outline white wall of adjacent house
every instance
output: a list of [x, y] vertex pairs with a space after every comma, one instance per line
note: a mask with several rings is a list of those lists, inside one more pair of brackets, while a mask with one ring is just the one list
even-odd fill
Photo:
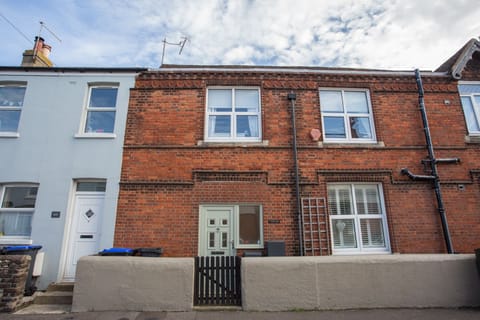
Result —
[[[32, 220], [30, 236], [0, 233], [0, 245], [27, 244], [41, 245], [45, 255], [42, 273], [37, 282], [38, 289], [42, 289], [52, 282], [72, 279], [72, 269], [67, 267], [73, 257], [112, 246], [121, 168], [121, 157], [130, 89], [134, 86], [135, 73], [117, 71], [113, 72], [80, 72], [64, 70], [42, 71], [25, 71], [20, 68], [16, 70], [0, 71], [0, 85], [22, 84], [26, 86], [17, 132], [0, 132], [0, 197], [5, 196], [5, 187], [16, 185], [38, 185]], [[77, 202], [79, 198], [78, 182], [104, 182], [105, 190], [96, 192], [104, 201], [96, 201], [96, 206], [83, 212]], [[75, 241], [73, 234], [77, 232], [82, 239], [91, 240], [90, 233], [82, 233], [83, 229], [73, 230], [79, 223], [74, 214], [82, 214], [81, 226], [86, 225], [91, 221], [95, 221], [95, 245], [90, 244], [77, 252], [75, 246], [83, 241]], [[92, 87], [117, 88], [115, 105], [102, 105], [102, 101], [112, 101], [112, 89], [105, 94], [100, 92], [97, 106], [90, 103]], [[0, 200], [0, 204], [4, 207], [0, 214], [13, 214], [7, 212], [12, 203]], [[93, 107], [95, 113], [99, 107], [100, 113], [88, 115], [88, 107]], [[3, 118], [10, 121], [4, 111]], [[108, 132], [113, 124], [113, 132]], [[91, 132], [91, 125], [96, 131]]]

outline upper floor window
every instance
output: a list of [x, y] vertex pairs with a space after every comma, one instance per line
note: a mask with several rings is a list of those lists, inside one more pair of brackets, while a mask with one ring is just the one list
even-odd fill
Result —
[[9, 238], [29, 238], [31, 234], [31, 224], [33, 215], [35, 208], [38, 186], [30, 185], [6, 185], [0, 188], [0, 197], [1, 201], [0, 214], [0, 237]]
[[25, 86], [13, 85], [0, 85], [0, 133], [16, 133], [18, 129], [19, 122], [21, 111], [23, 105], [26, 88]]
[[480, 135], [480, 84], [461, 84], [458, 86], [461, 99], [462, 105], [468, 129], [469, 134]]
[[207, 94], [206, 121], [207, 122], [205, 135], [207, 141], [219, 141], [223, 142], [236, 141], [261, 141], [261, 113], [259, 89], [255, 88], [209, 88]]
[[117, 95], [118, 87], [102, 86], [91, 86], [89, 92], [89, 97], [86, 112], [86, 116], [84, 128], [84, 133], [92, 133], [96, 134], [109, 133], [114, 133], [114, 128], [116, 109]]
[[350, 89], [346, 90], [340, 89], [320, 89], [320, 101], [324, 139], [325, 142], [353, 142], [357, 143], [364, 142], [375, 142], [375, 137], [373, 121], [369, 93], [367, 90], [360, 90]]

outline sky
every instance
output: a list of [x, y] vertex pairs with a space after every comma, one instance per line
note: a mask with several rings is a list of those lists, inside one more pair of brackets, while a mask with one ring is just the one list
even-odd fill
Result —
[[[456, 52], [469, 40], [480, 36], [480, 6], [477, 0], [250, 0], [0, 0], [0, 31], [2, 42], [0, 66], [20, 66], [23, 50], [33, 48], [34, 37], [40, 34], [52, 48], [50, 58], [56, 67], [134, 67], [159, 68], [162, 61], [163, 40], [167, 41], [164, 58], [164, 64], [301, 66], [369, 68], [393, 70], [434, 70]], [[186, 36], [187, 40], [181, 53], [179, 44]]]

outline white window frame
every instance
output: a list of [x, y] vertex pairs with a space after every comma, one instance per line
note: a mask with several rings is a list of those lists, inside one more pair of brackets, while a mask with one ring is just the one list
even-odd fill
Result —
[[[460, 98], [467, 97], [469, 98], [472, 104], [474, 114], [477, 125], [480, 128], [480, 104], [477, 104], [473, 97], [476, 96], [480, 96], [480, 92], [473, 93], [469, 94], [464, 94], [460, 93], [460, 89], [458, 87]], [[480, 136], [480, 130], [478, 131], [471, 131], [468, 127], [468, 122], [466, 118], [465, 109], [465, 108], [462, 102], [461, 101], [462, 109], [465, 119], [465, 124], [469, 135], [474, 136]], [[459, 83], [458, 81], [458, 86], [463, 85], [475, 85], [479, 86], [480, 82], [478, 81], [460, 81]]]
[[[323, 142], [328, 143], [360, 143], [369, 144], [377, 142], [376, 137], [372, 106], [371, 102], [370, 93], [369, 89], [347, 88], [343, 88], [321, 87], [318, 92], [320, 104], [321, 118], [321, 122], [323, 130]], [[368, 113], [351, 113], [347, 112], [344, 102], [345, 100], [344, 96], [345, 92], [364, 92], [366, 96], [368, 109]], [[342, 96], [342, 100], [343, 112], [325, 112], [322, 110], [320, 94], [321, 91], [333, 91], [337, 92], [340, 91]], [[368, 117], [371, 130], [372, 138], [352, 138], [351, 132], [351, 128], [349, 120], [350, 116], [364, 117]], [[324, 118], [326, 117], [343, 117], [344, 123], [344, 127], [346, 131], [346, 138], [329, 138], [326, 136]]]
[[[18, 183], [14, 184], [0, 184], [0, 213], [7, 212], [12, 212], [12, 211], [24, 213], [32, 213], [32, 226], [33, 224], [33, 220], [35, 212], [38, 199], [36, 196], [35, 207], [33, 208], [3, 208], [2, 206], [5, 194], [6, 188], [25, 187], [37, 187], [37, 193], [38, 195], [39, 184], [25, 184]], [[13, 244], [21, 244], [19, 243], [27, 244], [31, 243], [31, 234], [28, 236], [6, 236], [2, 234], [0, 236], [0, 240], [2, 243]]]
[[[17, 125], [17, 130], [15, 131], [0, 131], [0, 137], [18, 137], [18, 129], [20, 125], [20, 122], [24, 105], [25, 95], [24, 96], [22, 101], [22, 105], [18, 106], [10, 106], [2, 105], [0, 100], [0, 111], [20, 111], [20, 116]], [[26, 83], [2, 83], [1, 82], [0, 87], [21, 87], [26, 89], [27, 85]]]
[[[204, 138], [206, 142], [262, 142], [262, 120], [261, 91], [259, 87], [245, 86], [211, 86], [206, 89], [205, 115]], [[210, 112], [208, 107], [209, 97], [209, 92], [211, 89], [216, 90], [232, 90], [232, 111], [228, 112]], [[258, 112], [235, 112], [235, 90], [258, 90]], [[236, 118], [237, 115], [248, 116], [258, 116], [258, 129], [259, 133], [258, 137], [236, 137], [236, 131], [237, 127]], [[219, 116], [226, 115], [231, 117], [230, 130], [230, 137], [209, 137], [209, 116], [218, 114]]]
[[[78, 134], [75, 135], [76, 138], [115, 138], [116, 136], [115, 132], [116, 132], [117, 113], [117, 108], [119, 103], [118, 99], [119, 95], [119, 83], [107, 83], [105, 84], [89, 84], [88, 91], [81, 122]], [[87, 123], [88, 116], [90, 112], [114, 112], [115, 116], [113, 126], [113, 132], [88, 132], [86, 127]], [[117, 93], [116, 102], [114, 107], [102, 107], [90, 108], [90, 103], [92, 92], [92, 90], [98, 88], [103, 88], [116, 89]]]
[[[342, 214], [335, 215], [329, 214], [330, 233], [331, 237], [332, 253], [337, 255], [366, 254], [387, 254], [391, 253], [390, 241], [389, 236], [387, 219], [382, 184], [378, 183], [355, 183], [348, 182], [344, 183], [329, 183], [327, 186], [327, 190], [331, 188], [339, 189], [348, 186], [350, 191], [351, 201], [351, 207], [354, 213], [350, 215], [340, 215]], [[385, 247], [381, 248], [367, 248], [363, 247], [361, 232], [361, 228], [360, 219], [374, 219], [381, 218], [384, 235]], [[355, 186], [363, 186], [376, 186], [380, 203], [381, 214], [358, 214], [355, 190]], [[356, 248], [335, 248], [334, 241], [334, 234], [333, 229], [335, 220], [341, 220], [343, 219], [353, 219], [354, 221], [355, 234], [357, 246]]]

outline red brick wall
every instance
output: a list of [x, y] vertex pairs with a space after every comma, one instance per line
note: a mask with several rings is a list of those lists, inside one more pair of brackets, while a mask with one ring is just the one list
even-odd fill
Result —
[[[430, 182], [414, 182], [399, 173], [406, 166], [415, 174], [426, 174], [421, 161], [427, 154], [414, 75], [375, 75], [244, 72], [144, 72], [137, 78], [136, 88], [132, 90], [127, 125], [115, 240], [116, 246], [162, 246], [168, 256], [191, 256], [197, 254], [199, 208], [200, 204], [257, 203], [264, 206], [264, 240], [286, 240], [288, 255], [298, 254], [298, 236], [291, 141], [291, 106], [286, 96], [290, 92], [296, 92], [296, 123], [302, 196], [326, 197], [326, 183], [339, 181], [354, 182], [371, 181], [383, 183], [392, 252], [405, 253], [446, 252], [434, 191]], [[471, 252], [480, 245], [480, 195], [478, 175], [480, 164], [478, 158], [479, 144], [465, 143], [466, 127], [456, 85], [449, 77], [423, 75], [426, 107], [437, 158], [461, 157], [461, 164], [438, 164], [449, 225], [455, 252]], [[259, 86], [261, 93], [263, 138], [269, 144], [252, 146], [203, 144], [206, 88], [212, 85]], [[379, 145], [320, 145], [309, 137], [310, 129], [322, 129], [318, 89], [321, 87], [361, 88], [370, 90], [376, 134]], [[268, 224], [269, 219], [280, 219], [280, 224]], [[470, 76], [477, 71], [468, 69]]]

